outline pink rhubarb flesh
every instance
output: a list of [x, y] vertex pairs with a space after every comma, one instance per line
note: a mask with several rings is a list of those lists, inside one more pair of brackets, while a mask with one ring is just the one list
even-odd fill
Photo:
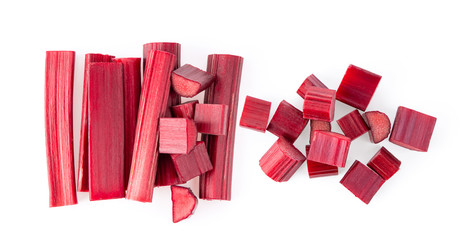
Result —
[[197, 130], [194, 123], [191, 119], [183, 118], [161, 118], [159, 126], [159, 153], [180, 154], [186, 154], [190, 152], [196, 144], [197, 136]]
[[197, 197], [193, 193], [190, 188], [183, 187], [179, 186], [171, 186], [172, 214], [173, 212], [173, 222], [176, 223], [187, 218], [192, 215], [196, 206], [198, 202]]
[[240, 121], [240, 126], [252, 129], [261, 132], [265, 132], [268, 122], [271, 106], [271, 102], [270, 102], [249, 96], [246, 97], [243, 110]]
[[193, 119], [194, 117], [195, 109], [195, 105], [200, 101], [196, 100], [192, 100], [181, 104], [179, 105], [172, 106], [171, 109], [173, 117], [180, 118], [184, 118]]
[[172, 87], [176, 93], [183, 97], [193, 97], [207, 88], [212, 84], [215, 79], [213, 75], [193, 66], [189, 64], [187, 64], [175, 70], [172, 74]]
[[345, 167], [346, 162], [351, 140], [347, 137], [343, 135], [337, 133], [321, 131], [314, 131], [312, 137], [311, 144], [309, 152], [307, 159], [309, 161], [313, 161], [329, 165], [340, 167]]
[[318, 87], [308, 87], [304, 100], [303, 109], [303, 117], [307, 119], [318, 120], [330, 122], [334, 120], [335, 101], [336, 91], [334, 90]]
[[210, 170], [213, 168], [204, 142], [200, 141], [195, 146], [188, 154], [182, 154], [178, 155], [176, 154], [172, 154], [171, 157], [178, 175], [181, 181], [185, 182]]
[[291, 143], [294, 143], [301, 133], [307, 124], [309, 120], [302, 117], [304, 113], [284, 100], [279, 104], [279, 105], [268, 126], [267, 130], [277, 136], [285, 139]]
[[382, 141], [388, 137], [390, 133], [391, 125], [390, 119], [388, 117], [385, 113], [377, 111], [370, 111], [364, 113], [363, 117], [368, 126], [369, 126], [370, 130], [369, 134], [371, 142], [376, 143], [378, 143]]
[[197, 131], [204, 134], [213, 135], [219, 135], [224, 136], [227, 132], [228, 123], [229, 119], [229, 106], [222, 104], [199, 104], [199, 103], [195, 105], [195, 109], [194, 120], [197, 127]]
[[315, 87], [319, 87], [327, 89], [327, 85], [326, 87], [314, 74], [312, 74], [306, 78], [297, 91], [297, 94], [303, 98], [304, 99], [307, 92], [308, 88], [313, 86]]
[[266, 175], [272, 179], [277, 182], [284, 182], [289, 180], [306, 159], [306, 157], [297, 149], [291, 144], [284, 139], [279, 138], [263, 156], [260, 160], [259, 164], [261, 168]]
[[353, 140], [360, 136], [369, 131], [369, 128], [360, 114], [358, 110], [355, 110], [337, 120], [337, 122], [344, 134], [346, 136]]
[[[317, 162], [313, 161], [306, 161], [307, 163], [308, 172], [309, 178], [321, 177], [328, 176], [338, 175], [338, 167]], [[308, 155], [310, 147], [310, 145], [306, 145], [306, 156]]]
[[363, 164], [356, 160], [346, 173], [340, 182], [343, 185], [357, 197], [365, 203], [368, 204], [383, 184], [385, 180], [372, 170]]
[[384, 147], [382, 147], [372, 158], [368, 163], [367, 166], [373, 170], [378, 174], [385, 180], [389, 179], [398, 171], [401, 164], [401, 162], [392, 154]]

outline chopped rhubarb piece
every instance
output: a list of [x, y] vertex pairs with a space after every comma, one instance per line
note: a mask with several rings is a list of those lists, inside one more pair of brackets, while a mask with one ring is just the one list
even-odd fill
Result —
[[337, 122], [344, 134], [346, 136], [353, 140], [360, 136], [369, 131], [369, 128], [360, 114], [358, 110], [355, 110], [337, 120]]
[[306, 78], [297, 91], [297, 94], [303, 98], [304, 100], [307, 91], [309, 87], [313, 86], [327, 89], [327, 85], [326, 87], [314, 74], [312, 74]]
[[77, 200], [75, 184], [73, 145], [73, 118], [72, 114], [73, 104], [72, 105], [74, 72], [75, 51], [46, 51], [45, 76], [45, 125], [46, 147], [49, 193], [49, 206], [54, 207], [77, 204]]
[[180, 104], [181, 105], [176, 105], [171, 107], [172, 114], [174, 117], [181, 118], [185, 118], [192, 119], [194, 118], [195, 106], [199, 101], [197, 100], [193, 100]]
[[146, 202], [152, 202], [153, 188], [157, 173], [158, 143], [158, 132], [159, 118], [164, 117], [167, 107], [168, 96], [170, 89], [170, 77], [175, 61], [175, 55], [162, 51], [155, 51], [150, 51], [145, 72], [139, 107], [131, 170], [126, 197], [128, 199]]
[[157, 174], [155, 184], [155, 186], [167, 186], [185, 183], [185, 181], [182, 181], [179, 177], [176, 170], [170, 154], [159, 154], [158, 161]]
[[240, 121], [240, 126], [245, 127], [265, 133], [268, 122], [271, 106], [271, 102], [270, 102], [249, 96], [246, 97], [243, 110]]
[[226, 129], [226, 135], [222, 136], [208, 135], [204, 136], [212, 164], [214, 168], [200, 177], [200, 198], [207, 199], [231, 200], [232, 170], [236, 124], [241, 76], [243, 62], [243, 58], [238, 56], [219, 54], [208, 55], [207, 72], [211, 73], [216, 79], [212, 85], [205, 91], [204, 103], [215, 104], [223, 104], [229, 106], [229, 112], [227, 116], [228, 122]]
[[392, 154], [384, 147], [382, 147], [372, 158], [368, 163], [367, 166], [369, 167], [382, 177], [385, 181], [389, 179], [398, 171], [401, 164], [401, 162]]
[[334, 117], [335, 103], [335, 90], [328, 89], [319, 87], [308, 87], [304, 100], [303, 109], [303, 117], [309, 119], [325, 121], [329, 122], [333, 121]]
[[381, 76], [373, 73], [366, 70], [350, 64], [341, 82], [336, 94], [336, 98], [340, 101], [363, 111], [365, 111], [380, 81]]
[[436, 118], [408, 108], [400, 106], [397, 111], [391, 135], [389, 141], [400, 146], [413, 150], [427, 152], [436, 121]]
[[176, 223], [187, 218], [192, 215], [196, 206], [198, 202], [197, 197], [193, 193], [190, 188], [183, 187], [179, 186], [171, 186], [172, 211], [173, 215], [173, 222]]
[[193, 97], [207, 88], [212, 84], [215, 79], [213, 75], [193, 66], [189, 64], [187, 64], [175, 70], [172, 74], [172, 86], [176, 93], [183, 97]]
[[89, 197], [91, 201], [124, 197], [124, 149], [124, 112], [123, 67], [121, 63], [109, 63], [99, 62], [89, 64], [88, 78], [89, 80], [88, 103], [89, 157]]
[[190, 152], [196, 144], [197, 136], [197, 130], [193, 121], [193, 120], [185, 118], [161, 118], [159, 126], [159, 153], [180, 154], [186, 154]]
[[371, 142], [376, 143], [378, 143], [382, 141], [388, 137], [390, 132], [391, 127], [391, 123], [390, 120], [386, 114], [378, 111], [370, 111], [364, 113], [363, 117], [368, 126], [369, 126], [370, 130], [369, 134]]
[[345, 167], [348, 152], [350, 145], [351, 139], [343, 135], [337, 133], [321, 131], [314, 131], [312, 136], [311, 145], [307, 159], [313, 161], [334, 166], [341, 167]]
[[[326, 176], [338, 175], [338, 167], [321, 163], [320, 163], [313, 161], [306, 161], [307, 163], [308, 172], [309, 178], [321, 177]], [[310, 147], [310, 145], [306, 145], [306, 156], [308, 155]]]
[[301, 133], [307, 124], [309, 120], [304, 118], [303, 119], [303, 114], [300, 110], [293, 106], [289, 103], [283, 100], [279, 105], [269, 124], [267, 128], [268, 131], [279, 137], [283, 137], [284, 138], [291, 143], [294, 143]]
[[288, 181], [301, 165], [305, 161], [306, 157], [297, 149], [291, 144], [284, 139], [279, 138], [263, 156], [260, 160], [259, 164], [261, 168], [266, 175], [272, 179], [277, 182], [283, 182]]
[[196, 145], [188, 154], [183, 154], [179, 155], [175, 154], [172, 154], [171, 157], [175, 166], [176, 171], [181, 181], [185, 182], [210, 170], [213, 168], [204, 142], [200, 140]]
[[223, 104], [196, 104], [195, 109], [194, 120], [196, 124], [198, 132], [211, 135], [226, 135], [227, 131], [229, 110], [228, 106]]
[[318, 120], [312, 120], [311, 119], [310, 124], [311, 133], [317, 130], [320, 131], [331, 131], [331, 126], [330, 122]]
[[363, 164], [356, 160], [346, 173], [340, 182], [343, 185], [357, 197], [365, 203], [368, 204], [379, 189], [383, 184], [385, 180], [372, 170]]

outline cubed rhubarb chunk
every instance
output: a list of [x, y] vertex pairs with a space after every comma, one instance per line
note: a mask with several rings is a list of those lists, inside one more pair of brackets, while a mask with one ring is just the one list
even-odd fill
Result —
[[176, 93], [183, 97], [193, 97], [210, 86], [215, 79], [213, 75], [189, 64], [187, 64], [173, 71], [172, 76], [172, 86]]
[[336, 91], [334, 90], [318, 87], [309, 87], [307, 91], [304, 99], [303, 110], [303, 116], [308, 119], [325, 121], [329, 122], [333, 121], [334, 117], [335, 103]]
[[240, 126], [249, 128], [261, 132], [265, 132], [268, 122], [270, 111], [271, 106], [271, 102], [248, 96], [247, 96], [245, 100], [244, 106], [240, 121]]
[[182, 154], [186, 154], [190, 152], [196, 144], [197, 136], [197, 130], [193, 121], [189, 119], [183, 118], [161, 118], [159, 126], [159, 153]]
[[389, 141], [400, 146], [413, 150], [427, 152], [436, 121], [436, 118], [408, 108], [400, 106], [397, 111], [391, 135]]
[[369, 167], [382, 177], [385, 181], [389, 179], [398, 171], [401, 164], [401, 162], [392, 154], [384, 147], [382, 147], [372, 158], [368, 163], [367, 166]]
[[347, 70], [341, 82], [336, 94], [336, 98], [340, 101], [363, 111], [365, 111], [380, 81], [381, 76], [368, 71], [353, 65], [350, 65]]
[[303, 113], [298, 109], [293, 106], [289, 103], [283, 100], [279, 105], [269, 124], [267, 128], [268, 131], [279, 137], [282, 137], [291, 143], [294, 143], [308, 123], [308, 119], [303, 118]]
[[340, 182], [343, 185], [357, 197], [365, 203], [368, 204], [379, 189], [385, 181], [382, 177], [366, 166], [357, 160], [356, 160], [346, 173]]
[[303, 98], [304, 100], [307, 91], [309, 87], [313, 86], [327, 89], [327, 85], [326, 87], [314, 74], [312, 74], [306, 78], [297, 91], [297, 94]]
[[178, 155], [176, 154], [172, 154], [171, 157], [175, 166], [176, 171], [181, 181], [185, 182], [210, 170], [213, 168], [204, 142], [200, 141], [196, 145], [188, 154], [182, 154]]
[[[338, 173], [338, 169], [337, 167], [312, 161], [307, 161], [307, 165], [309, 178], [311, 178], [327, 176], [337, 175]], [[306, 156], [308, 155], [310, 147], [310, 145], [306, 145]]]
[[157, 175], [156, 176], [155, 186], [167, 186], [185, 183], [185, 181], [182, 181], [179, 177], [176, 170], [175, 166], [171, 157], [171, 154], [159, 154], [158, 159]]
[[346, 136], [353, 140], [360, 136], [369, 131], [369, 128], [360, 114], [358, 110], [355, 110], [337, 120], [337, 122], [344, 134]]
[[313, 161], [329, 165], [340, 167], [345, 167], [346, 161], [351, 140], [347, 137], [343, 135], [337, 133], [321, 131], [314, 131], [312, 137], [311, 144], [308, 157], [308, 161]]
[[266, 175], [272, 179], [277, 182], [283, 182], [288, 181], [297, 170], [302, 164], [306, 158], [302, 153], [291, 144], [284, 139], [279, 138], [264, 155], [260, 160], [259, 164], [261, 168]]
[[331, 123], [326, 121], [316, 120], [310, 120], [310, 132], [309, 143], [311, 143], [312, 137], [312, 133], [315, 131], [331, 131]]
[[181, 104], [179, 105], [171, 106], [171, 110], [174, 117], [179, 118], [185, 118], [192, 119], [194, 118], [195, 106], [199, 101], [197, 100], [193, 100]]
[[194, 120], [196, 124], [198, 132], [211, 135], [225, 135], [227, 130], [228, 122], [228, 115], [229, 109], [227, 105], [221, 104], [196, 104], [195, 109]]
[[387, 138], [390, 133], [391, 125], [390, 119], [388, 117], [385, 113], [377, 111], [370, 111], [364, 113], [363, 117], [368, 126], [369, 126], [370, 130], [369, 134], [371, 142], [376, 143], [378, 143], [382, 141]]
[[197, 197], [193, 193], [190, 188], [178, 186], [171, 186], [172, 211], [173, 215], [173, 222], [176, 223], [187, 218], [192, 215], [196, 206], [198, 202]]

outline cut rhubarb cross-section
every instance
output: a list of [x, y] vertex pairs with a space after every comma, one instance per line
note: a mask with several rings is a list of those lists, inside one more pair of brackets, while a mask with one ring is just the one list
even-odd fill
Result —
[[303, 119], [303, 114], [301, 111], [284, 100], [279, 104], [279, 105], [268, 126], [267, 130], [277, 136], [285, 139], [291, 143], [294, 143], [301, 133], [307, 124], [309, 120], [304, 118]]
[[369, 126], [370, 130], [369, 134], [371, 142], [376, 143], [378, 143], [382, 141], [387, 138], [390, 132], [391, 127], [391, 123], [390, 120], [386, 114], [382, 112], [376, 111], [370, 111], [364, 113], [363, 117], [368, 126]]
[[384, 147], [382, 147], [372, 158], [368, 163], [367, 166], [369, 167], [381, 176], [384, 180], [388, 180], [390, 178], [398, 171], [401, 164], [401, 162], [392, 154]]
[[181, 181], [185, 182], [210, 170], [213, 168], [204, 142], [200, 141], [196, 145], [188, 154], [182, 154], [178, 155], [176, 154], [172, 154], [171, 157], [175, 166], [177, 173]]
[[173, 212], [173, 222], [176, 223], [187, 218], [192, 215], [196, 206], [198, 202], [197, 197], [193, 193], [190, 188], [183, 187], [179, 186], [171, 186], [172, 214]]
[[270, 111], [271, 106], [271, 102], [270, 102], [249, 96], [246, 97], [243, 110], [240, 121], [240, 126], [252, 129], [261, 132], [265, 132], [268, 122]]
[[311, 144], [308, 157], [308, 161], [313, 161], [334, 166], [341, 167], [345, 167], [346, 161], [351, 140], [347, 137], [343, 135], [337, 133], [321, 131], [314, 131], [312, 137]]
[[192, 119], [194, 118], [195, 106], [199, 101], [197, 100], [193, 100], [180, 104], [181, 105], [176, 105], [171, 107], [172, 114], [174, 117], [181, 118], [185, 118]]
[[335, 103], [335, 90], [328, 89], [319, 87], [308, 87], [304, 100], [303, 109], [303, 116], [308, 119], [325, 121], [329, 122], [333, 121], [334, 117]]
[[343, 185], [357, 197], [365, 203], [368, 204], [383, 184], [385, 180], [372, 170], [357, 160], [356, 160], [346, 173], [340, 182]]
[[196, 104], [195, 109], [194, 120], [196, 124], [198, 132], [210, 135], [226, 135], [228, 124], [228, 120], [227, 115], [228, 117], [229, 110], [228, 106], [223, 104]]
[[272, 179], [277, 182], [284, 182], [289, 180], [306, 159], [304, 155], [297, 149], [291, 144], [284, 139], [279, 138], [264, 155], [260, 160], [259, 164], [261, 168], [266, 175]]
[[197, 130], [193, 121], [193, 120], [185, 118], [161, 118], [159, 126], [159, 153], [180, 154], [187, 154], [192, 150], [196, 143], [197, 137]]
[[[338, 167], [317, 162], [313, 161], [305, 161], [307, 162], [308, 174], [310, 178], [311, 178], [336, 175], [338, 174]], [[306, 156], [308, 155], [310, 147], [310, 145], [306, 145]]]
[[297, 91], [297, 94], [303, 98], [304, 100], [307, 91], [309, 87], [313, 86], [327, 89], [327, 85], [326, 87], [314, 74], [312, 74], [306, 78]]
[[193, 97], [210, 86], [215, 79], [213, 75], [193, 66], [189, 64], [187, 64], [175, 70], [172, 74], [172, 86], [176, 93], [183, 97]]
[[369, 131], [369, 128], [360, 114], [358, 110], [355, 110], [337, 120], [337, 122], [344, 134], [346, 136], [353, 140], [360, 136]]

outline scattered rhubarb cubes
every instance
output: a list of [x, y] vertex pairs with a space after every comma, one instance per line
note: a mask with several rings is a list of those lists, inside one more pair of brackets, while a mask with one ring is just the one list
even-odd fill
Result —
[[179, 186], [171, 186], [172, 213], [173, 217], [173, 222], [176, 223], [187, 218], [192, 215], [196, 206], [198, 202], [197, 197], [193, 193], [190, 188], [183, 187]]
[[265, 132], [268, 122], [271, 106], [271, 102], [270, 102], [249, 96], [246, 97], [243, 110], [240, 121], [240, 126], [249, 128], [261, 132]]
[[291, 144], [284, 139], [279, 138], [264, 155], [260, 160], [259, 164], [261, 168], [266, 175], [272, 179], [277, 182], [283, 182], [288, 181], [301, 165], [305, 161], [306, 157], [297, 149]]
[[194, 121], [190, 119], [184, 118], [161, 118], [159, 126], [159, 153], [182, 154], [187, 154], [192, 150], [196, 143], [197, 137], [197, 130]]
[[337, 120], [337, 122], [344, 134], [346, 136], [353, 140], [358, 137], [369, 131], [369, 128], [360, 114], [358, 110], [355, 110]]
[[196, 124], [198, 132], [211, 135], [225, 135], [227, 131], [228, 123], [228, 119], [227, 117], [229, 113], [229, 109], [227, 105], [221, 104], [196, 104], [195, 109], [194, 120]]
[[183, 154], [179, 155], [175, 154], [172, 154], [171, 157], [175, 166], [176, 171], [180, 180], [183, 182], [185, 182], [210, 170], [213, 168], [204, 142], [200, 141], [196, 145], [188, 154]]
[[333, 121], [334, 117], [335, 103], [335, 90], [328, 89], [319, 87], [308, 87], [304, 100], [303, 109], [303, 116], [308, 119], [325, 121], [329, 122]]
[[365, 111], [380, 81], [381, 76], [368, 71], [353, 65], [350, 65], [347, 70], [341, 82], [336, 94], [336, 98], [340, 101], [363, 111]]
[[378, 111], [370, 111], [364, 113], [363, 117], [368, 126], [369, 126], [370, 130], [369, 134], [371, 142], [375, 143], [379, 143], [380, 142], [387, 138], [390, 133], [391, 125], [391, 124], [390, 120], [386, 114]]
[[347, 137], [343, 135], [337, 133], [321, 131], [314, 131], [312, 137], [311, 144], [308, 156], [308, 161], [313, 161], [329, 165], [340, 167], [345, 167], [346, 162], [351, 140]]
[[401, 164], [401, 162], [392, 154], [384, 147], [382, 147], [372, 158], [368, 163], [367, 166], [369, 167], [382, 177], [385, 181], [389, 179], [398, 171]]
[[181, 105], [176, 105], [171, 107], [172, 115], [175, 117], [180, 118], [184, 118], [193, 119], [194, 117], [195, 110], [195, 106], [198, 102], [198, 100], [194, 100], [179, 104]]
[[368, 204], [383, 184], [386, 181], [378, 174], [357, 160], [356, 160], [346, 173], [340, 182], [343, 185], [357, 197], [365, 203]]
[[289, 103], [283, 100], [279, 105], [268, 126], [267, 130], [277, 136], [285, 139], [291, 143], [294, 143], [308, 123], [308, 119], [303, 118], [303, 113], [298, 109], [293, 106]]
[[[338, 167], [317, 162], [308, 160], [307, 163], [308, 172], [309, 178], [311, 178], [327, 176], [337, 175], [338, 173]], [[310, 145], [306, 145], [306, 154], [307, 156], [310, 148]]]
[[304, 99], [307, 92], [308, 88], [312, 86], [319, 87], [327, 89], [327, 87], [313, 74], [312, 74], [306, 78], [297, 91], [297, 94], [303, 98]]
[[215, 79], [213, 75], [193, 66], [189, 64], [187, 64], [175, 70], [172, 74], [172, 86], [176, 93], [183, 97], [193, 97], [210, 86]]

